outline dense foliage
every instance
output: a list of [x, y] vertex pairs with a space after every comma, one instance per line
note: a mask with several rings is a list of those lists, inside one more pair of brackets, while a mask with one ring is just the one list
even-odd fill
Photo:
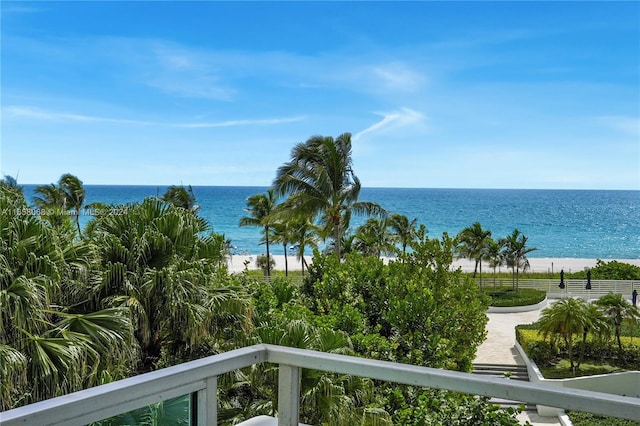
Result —
[[503, 307], [507, 307], [531, 305], [537, 304], [543, 301], [546, 297], [546, 292], [541, 290], [531, 289], [519, 289], [516, 291], [510, 288], [501, 287], [499, 288], [485, 289], [487, 294], [491, 299], [490, 306]]

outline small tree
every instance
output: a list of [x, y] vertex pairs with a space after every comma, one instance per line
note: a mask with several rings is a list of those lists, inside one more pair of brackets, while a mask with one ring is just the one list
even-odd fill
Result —
[[640, 317], [640, 312], [637, 307], [634, 306], [626, 300], [625, 300], [621, 294], [609, 293], [597, 300], [596, 303], [602, 310], [604, 314], [608, 319], [610, 324], [614, 330], [619, 352], [622, 353], [621, 332], [621, 327], [624, 320], [633, 321], [637, 321]]
[[545, 339], [549, 336], [560, 336], [564, 341], [566, 346], [571, 367], [574, 368], [573, 343], [573, 335], [583, 333], [585, 327], [589, 326], [586, 313], [587, 306], [585, 301], [581, 299], [567, 298], [560, 300], [542, 311], [541, 316], [537, 323], [538, 327], [538, 332], [543, 334]]

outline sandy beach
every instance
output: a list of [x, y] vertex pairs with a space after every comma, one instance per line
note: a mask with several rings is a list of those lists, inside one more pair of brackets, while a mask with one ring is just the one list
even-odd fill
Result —
[[[544, 273], [547, 272], [556, 272], [563, 270], [568, 273], [582, 270], [593, 267], [597, 264], [597, 259], [576, 258], [529, 258], [530, 266], [530, 272]], [[257, 270], [256, 261], [257, 255], [233, 255], [228, 263], [230, 272], [242, 272], [245, 268], [245, 262], [248, 262], [246, 267], [250, 270]], [[454, 267], [461, 267], [464, 272], [472, 272], [475, 265], [473, 261], [465, 259], [454, 260]], [[288, 268], [291, 271], [301, 269], [301, 262], [294, 256], [287, 256]], [[276, 263], [275, 270], [285, 270], [285, 255], [272, 255]], [[640, 266], [640, 259], [601, 259], [607, 262], [613, 260]], [[312, 264], [312, 256], [305, 256], [307, 263]], [[490, 272], [490, 268], [483, 264], [483, 272]], [[507, 267], [502, 267], [503, 272], [507, 270]]]

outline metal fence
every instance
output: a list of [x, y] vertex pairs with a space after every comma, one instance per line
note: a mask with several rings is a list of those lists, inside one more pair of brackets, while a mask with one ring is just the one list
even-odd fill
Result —
[[279, 364], [278, 397], [278, 426], [299, 425], [300, 381], [302, 368], [341, 373], [409, 385], [442, 389], [544, 405], [634, 420], [640, 419], [640, 399], [630, 397], [509, 380], [505, 378], [493, 378], [451, 371], [285, 347], [261, 344], [240, 349], [163, 369], [0, 413], [0, 424], [4, 426], [61, 424], [66, 425], [83, 425], [102, 420], [178, 396], [191, 395], [192, 416], [189, 423], [200, 425], [217, 425], [217, 376], [235, 370], [264, 362]]

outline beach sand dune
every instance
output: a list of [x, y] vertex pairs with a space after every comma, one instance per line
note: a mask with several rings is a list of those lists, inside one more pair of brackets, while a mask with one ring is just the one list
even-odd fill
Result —
[[[573, 258], [529, 258], [530, 266], [529, 271], [538, 273], [557, 272], [563, 270], [568, 273], [575, 272], [596, 266], [597, 259]], [[230, 272], [242, 272], [245, 268], [245, 262], [248, 262], [246, 266], [249, 270], [257, 270], [256, 261], [257, 255], [234, 255], [228, 262]], [[459, 259], [454, 261], [454, 267], [461, 267], [464, 272], [472, 272], [475, 265], [473, 261], [466, 259]], [[288, 267], [289, 271], [297, 271], [301, 270], [301, 262], [294, 256], [287, 256]], [[275, 270], [285, 270], [285, 255], [274, 255], [273, 257], [276, 263]], [[640, 259], [601, 259], [607, 262], [613, 260], [640, 266]], [[491, 273], [490, 268], [485, 264], [483, 267], [483, 273]], [[312, 264], [312, 256], [305, 256], [307, 263]], [[500, 271], [508, 271], [510, 270], [503, 266]]]

